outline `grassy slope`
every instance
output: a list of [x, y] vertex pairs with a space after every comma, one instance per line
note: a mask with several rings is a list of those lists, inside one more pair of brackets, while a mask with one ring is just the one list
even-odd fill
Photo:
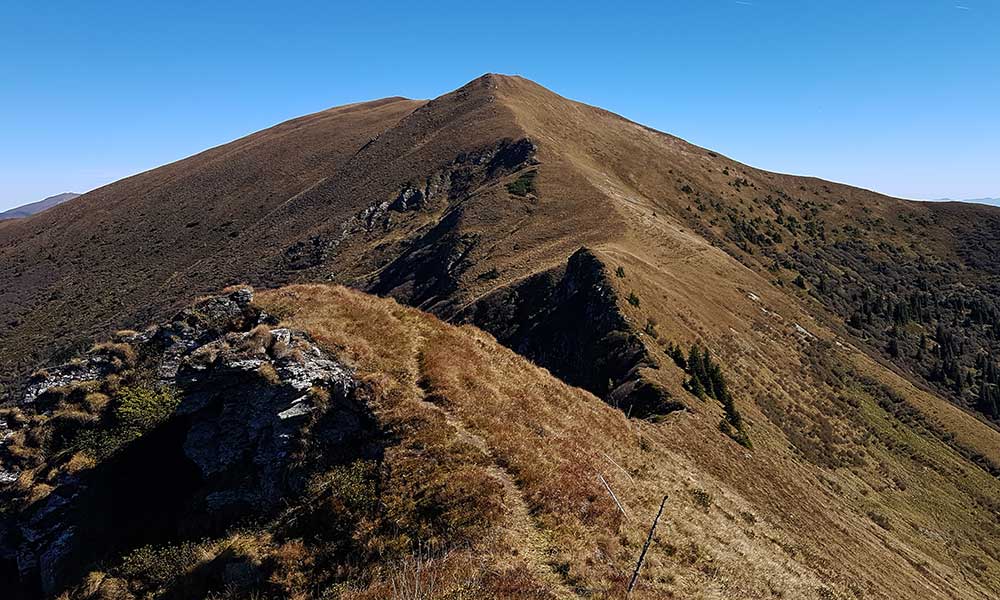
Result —
[[291, 198], [338, 172], [360, 147], [424, 102], [392, 98], [340, 107], [301, 117], [162, 167], [105, 186], [29, 219], [3, 223], [0, 235], [0, 379], [49, 359], [55, 351], [71, 351], [85, 347], [94, 334], [116, 328], [139, 325], [164, 317], [166, 312], [191, 301], [197, 294], [215, 290], [246, 275], [218, 270], [201, 279], [184, 278], [183, 273], [216, 254], [238, 255], [245, 264], [256, 264], [257, 253], [247, 255], [239, 246], [240, 236]]
[[[537, 577], [561, 590], [592, 590], [613, 595], [622, 584], [663, 492], [672, 496], [644, 577], [644, 591], [654, 598], [668, 592], [687, 597], [827, 597], [983, 597], [987, 585], [996, 590], [995, 563], [983, 550], [994, 524], [987, 505], [1000, 488], [992, 478], [963, 462], [952, 450], [886, 415], [864, 391], [846, 390], [859, 401], [853, 424], [871, 428], [875, 439], [864, 446], [865, 465], [827, 472], [786, 452], [786, 440], [747, 400], [754, 388], [742, 382], [739, 389], [743, 409], [751, 415], [756, 451], [748, 452], [717, 433], [712, 406], [674, 417], [662, 424], [631, 421], [587, 393], [563, 385], [472, 327], [453, 328], [406, 308], [338, 288], [310, 285], [263, 293], [258, 301], [293, 325], [311, 332], [322, 344], [352, 357], [361, 372], [387, 391], [380, 413], [398, 411], [400, 397], [443, 420], [456, 436], [484, 452], [491, 473], [505, 490], [505, 541], [530, 562]], [[605, 476], [629, 513], [622, 518], [596, 477]], [[873, 521], [888, 518], [888, 531]], [[893, 565], [889, 569], [872, 570], [871, 564]], [[526, 504], [530, 522], [517, 505]]]
[[[996, 480], [929, 433], [923, 424], [903, 424], [879, 406], [870, 381], [863, 390], [852, 382], [872, 380], [892, 386], [932, 427], [955, 434], [959, 446], [996, 461], [1000, 456], [1000, 438], [993, 429], [940, 398], [921, 391], [859, 350], [819, 305], [769, 283], [766, 269], [724, 244], [729, 253], [706, 242], [703, 224], [687, 210], [690, 200], [678, 183], [687, 180], [714, 192], [728, 204], [750, 203], [724, 186], [736, 163], [590, 107], [562, 101], [529, 83], [516, 82], [520, 90], [508, 99], [520, 122], [542, 141], [539, 196], [562, 200], [566, 187], [546, 177], [554, 169], [563, 180], [576, 176], [602, 192], [627, 224], [624, 234], [597, 249], [609, 267], [624, 266], [626, 278], [616, 278], [622, 299], [635, 292], [642, 304], [621, 307], [639, 330], [652, 319], [662, 340], [646, 339], [652, 348], [668, 341], [706, 344], [720, 357], [738, 392], [739, 408], [752, 419], [757, 461], [744, 470], [734, 456], [716, 453], [715, 442], [676, 432], [671, 439], [699, 441], [684, 447], [705, 469], [794, 524], [815, 562], [863, 591], [919, 597], [934, 589], [946, 595], [988, 595], [998, 590], [998, 550], [996, 532]], [[837, 208], [844, 220], [869, 211], [925, 210], [921, 207], [836, 185], [851, 201]], [[681, 395], [679, 372], [661, 352], [661, 369], [648, 373]], [[820, 187], [815, 181], [756, 172], [752, 174], [790, 192], [805, 184]], [[870, 524], [882, 509], [900, 521], [893, 530], [904, 546], [885, 539], [885, 531]], [[875, 574], [867, 567], [871, 560], [896, 565], [899, 571]], [[942, 256], [951, 256], [947, 239], [939, 228], [932, 234]], [[695, 413], [708, 412], [708, 428], [718, 421], [716, 407], [693, 406]], [[667, 426], [684, 430], [702, 421], [696, 415], [687, 423]], [[790, 495], [784, 485], [798, 488]]]
[[[666, 446], [662, 429], [630, 420], [588, 393], [566, 386], [493, 341], [491, 337], [472, 327], [455, 328], [415, 311], [340, 288], [306, 285], [261, 294], [258, 302], [293, 326], [308, 330], [323, 345], [352, 357], [361, 375], [377, 383], [387, 400], [377, 409], [382, 416], [400, 409], [403, 398], [447, 423], [458, 438], [481, 450], [492, 464], [490, 471], [505, 488], [505, 543], [531, 562], [537, 577], [565, 594], [587, 590], [617, 598], [644, 538], [644, 532], [663, 492], [673, 496], [640, 588], [651, 597], [667, 591], [687, 594], [700, 589], [705, 597], [722, 597], [723, 592], [762, 590], [773, 584], [796, 596], [822, 585], [811, 569], [788, 557], [774, 539], [781, 537], [772, 524], [739, 514], [754, 512], [752, 504], [721, 491], [722, 485], [688, 459]], [[597, 476], [604, 476], [625, 505], [628, 517], [621, 516]], [[708, 487], [710, 498], [699, 504], [694, 493]], [[753, 567], [744, 564], [743, 552], [754, 555]], [[747, 568], [755, 570], [755, 577], [747, 577]]]

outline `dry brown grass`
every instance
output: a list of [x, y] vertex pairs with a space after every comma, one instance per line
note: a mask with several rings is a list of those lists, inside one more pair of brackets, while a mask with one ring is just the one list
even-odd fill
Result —
[[[470, 516], [483, 512], [491, 497], [502, 496], [503, 515], [494, 534], [505, 543], [481, 548], [488, 564], [502, 564], [511, 550], [528, 560], [526, 569], [499, 576], [500, 588], [543, 590], [560, 596], [560, 589], [580, 588], [602, 597], [615, 597], [642, 540], [644, 525], [640, 520], [627, 522], [596, 476], [602, 472], [633, 510], [644, 516], [646, 504], [657, 492], [636, 489], [635, 471], [621, 465], [638, 465], [650, 459], [633, 427], [624, 416], [583, 391], [570, 388], [495, 343], [491, 337], [471, 327], [456, 329], [410, 309], [341, 288], [314, 285], [293, 287], [261, 294], [258, 300], [267, 311], [286, 313], [288, 325], [308, 331], [319, 343], [347, 358], [376, 391], [376, 410], [392, 429], [406, 432], [404, 447], [389, 450], [386, 460], [403, 471], [427, 472], [428, 461], [447, 466], [435, 476], [436, 484], [472, 490], [494, 482], [496, 492], [456, 498]], [[442, 463], [434, 451], [444, 442], [460, 453], [460, 463]], [[402, 524], [412, 518], [403, 504], [389, 511]], [[653, 580], [672, 578], [655, 573], [675, 569], [667, 563], [651, 567]], [[456, 496], [448, 493], [433, 502], [453, 506]], [[403, 490], [388, 490], [388, 498], [408, 497]], [[467, 518], [460, 513], [449, 518], [468, 526]], [[476, 571], [502, 572], [481, 566]]]
[[293, 540], [280, 545], [269, 556], [275, 565], [269, 580], [271, 584], [278, 587], [286, 598], [298, 600], [308, 597], [310, 578], [308, 573], [312, 566], [315, 559], [313, 552], [309, 549], [300, 540]]
[[92, 468], [98, 463], [89, 455], [83, 452], [78, 452], [73, 454], [67, 462], [61, 466], [61, 472], [68, 474], [72, 474]]
[[92, 392], [85, 396], [83, 403], [88, 412], [95, 415], [102, 413], [110, 402], [109, 396], [103, 393], [97, 392]]
[[250, 330], [242, 339], [238, 347], [239, 350], [261, 353], [266, 352], [271, 346], [273, 342], [273, 337], [268, 326], [261, 324]]
[[[386, 462], [408, 472], [426, 472], [428, 461], [437, 465], [435, 480], [457, 483], [464, 477], [457, 465], [473, 464], [474, 485], [482, 485], [484, 472], [502, 488], [502, 513], [485, 532], [502, 543], [477, 545], [474, 551], [484, 562], [471, 571], [484, 586], [514, 551], [524, 562], [524, 571], [507, 579], [560, 596], [568, 589], [585, 590], [595, 598], [619, 598], [662, 492], [672, 493], [667, 510], [634, 597], [768, 598], [773, 597], [889, 597], [894, 584], [909, 597], [924, 576], [920, 569], [871, 573], [864, 565], [889, 557], [880, 539], [887, 535], [917, 551], [938, 551], [895, 526], [889, 532], [870, 520], [872, 510], [897, 524], [899, 516], [877, 507], [854, 507], [817, 484], [855, 487], [857, 479], [830, 474], [786, 456], [774, 432], [753, 405], [743, 401], [747, 386], [743, 370], [735, 368], [734, 389], [752, 424], [756, 458], [711, 427], [719, 416], [678, 415], [658, 425], [633, 422], [587, 393], [566, 386], [472, 327], [455, 328], [408, 308], [342, 288], [316, 285], [302, 285], [261, 293], [257, 299], [269, 312], [284, 314], [287, 325], [308, 331], [320, 344], [348, 360], [373, 391], [372, 402], [381, 421], [406, 441], [386, 454]], [[359, 594], [390, 594], [386, 577], [352, 592]], [[625, 506], [628, 517], [623, 516], [596, 477], [603, 474]], [[443, 445], [459, 452], [460, 463], [441, 462], [435, 449]], [[457, 498], [475, 509], [485, 506], [491, 494]], [[627, 269], [629, 283], [643, 289], [641, 265]], [[897, 479], [910, 477], [898, 459], [888, 467]], [[392, 516], [406, 522], [409, 503], [394, 505]], [[406, 498], [403, 488], [391, 490], [389, 497]], [[434, 500], [448, 504], [456, 497], [445, 495]], [[817, 424], [834, 417], [817, 412]], [[656, 308], [659, 302], [651, 300], [640, 309]], [[828, 431], [831, 442], [847, 443]], [[648, 322], [642, 313], [635, 315], [638, 323]], [[944, 572], [948, 567], [924, 560]], [[968, 529], [972, 520], [954, 526]], [[657, 297], [651, 286], [644, 296]]]
[[100, 355], [101, 354], [109, 356], [118, 370], [135, 366], [139, 357], [137, 351], [132, 345], [122, 342], [104, 342], [94, 346], [91, 350], [91, 353]]
[[257, 369], [258, 376], [270, 385], [276, 385], [281, 382], [281, 378], [272, 364], [264, 362]]

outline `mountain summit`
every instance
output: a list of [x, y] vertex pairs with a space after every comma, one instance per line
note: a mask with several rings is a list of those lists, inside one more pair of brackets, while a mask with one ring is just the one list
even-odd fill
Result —
[[[157, 594], [232, 589], [309, 597], [377, 598], [433, 576], [438, 587], [496, 597], [620, 597], [664, 494], [670, 496], [635, 597], [984, 598], [1000, 593], [999, 498], [1000, 208], [905, 201], [822, 180], [764, 172], [595, 107], [574, 102], [520, 77], [488, 74], [431, 101], [390, 98], [320, 111], [91, 192], [71, 203], [0, 228], [0, 360], [13, 437], [1, 459], [21, 511], [8, 518], [9, 539], [24, 539], [23, 557], [0, 555], [7, 571], [47, 592]], [[186, 478], [148, 535], [116, 536], [103, 551], [92, 549], [99, 529], [73, 520], [78, 502], [100, 502], [108, 474], [134, 476], [154, 456], [158, 467]], [[138, 442], [93, 446], [126, 418], [135, 402], [171, 408], [128, 431]], [[63, 544], [54, 556], [26, 524], [43, 518], [51, 498], [80, 498], [44, 531]], [[169, 555], [178, 561], [162, 578], [139, 569]], [[210, 452], [212, 434], [245, 453]], [[69, 463], [91, 467], [83, 489]], [[82, 441], [65, 432], [77, 427], [97, 431]], [[128, 511], [113, 528], [146, 518]], [[253, 293], [219, 289], [237, 284], [258, 289]], [[121, 489], [139, 504], [151, 498]], [[55, 535], [71, 525], [80, 537]], [[296, 446], [283, 455], [276, 439]]]

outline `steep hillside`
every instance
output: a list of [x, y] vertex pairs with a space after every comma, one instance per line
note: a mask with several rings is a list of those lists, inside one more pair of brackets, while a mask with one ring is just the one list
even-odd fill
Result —
[[[996, 418], [998, 331], [996, 296], [1000, 209], [909, 202], [818, 180], [760, 171], [593, 107], [572, 102], [522, 78], [487, 75], [430, 102], [386, 100], [319, 113], [100, 190], [28, 221], [0, 227], [0, 309], [0, 355], [10, 400], [24, 403], [50, 382], [51, 374], [26, 375], [47, 361], [73, 355], [112, 330], [166, 317], [195, 296], [241, 281], [263, 288], [312, 283], [260, 294], [258, 302], [376, 387], [365, 401], [378, 428], [419, 436], [429, 421], [478, 451], [427, 455], [444, 442], [382, 440], [385, 464], [425, 475], [412, 501], [384, 505], [327, 536], [364, 546], [364, 565], [347, 565], [321, 547], [332, 539], [266, 527], [267, 539], [304, 544], [284, 592], [303, 580], [331, 585], [357, 574], [370, 597], [386, 597], [392, 565], [413, 569], [425, 544], [465, 563], [449, 581], [502, 571], [513, 548], [524, 563], [520, 574], [480, 580], [487, 593], [617, 596], [648, 521], [665, 492], [680, 505], [651, 559], [643, 593], [686, 597], [987, 598], [1000, 592], [999, 432], [970, 408]], [[418, 312], [314, 282], [334, 282], [392, 298], [452, 322], [475, 325], [557, 378], [553, 379], [471, 327], [454, 330]], [[483, 521], [455, 512], [455, 539], [425, 521], [474, 490]], [[47, 423], [61, 407], [56, 399], [20, 421]], [[414, 520], [394, 543], [378, 528]], [[253, 563], [271, 569], [281, 562], [266, 547]], [[622, 515], [595, 473], [624, 501]], [[45, 433], [33, 445], [41, 447], [64, 434]], [[231, 522], [206, 535], [232, 535]], [[502, 541], [486, 550], [468, 540]], [[283, 491], [301, 499], [303, 486]], [[208, 554], [229, 546], [198, 546]]]
[[[236, 238], [277, 207], [324, 178], [334, 176], [361, 146], [421, 103], [397, 98], [341, 107], [297, 119], [181, 161], [106, 186], [30, 219], [15, 221], [0, 229], [0, 369], [4, 374], [21, 373], [39, 361], [70, 354], [84, 347], [96, 332], [148, 321], [193, 298], [200, 290], [177, 291], [170, 283], [192, 266], [214, 254], [229, 252]], [[214, 289], [225, 274], [217, 274], [204, 289]], [[256, 254], [241, 257], [252, 265]]]
[[14, 208], [0, 213], [0, 220], [14, 219], [27, 217], [38, 213], [78, 197], [80, 194], [67, 192], [48, 197], [42, 200], [20, 206]]
[[[662, 496], [670, 497], [633, 597], [980, 598], [996, 589], [995, 564], [987, 551], [998, 527], [988, 512], [1000, 485], [984, 472], [968, 468], [947, 444], [922, 434], [918, 423], [895, 425], [862, 385], [851, 395], [857, 424], [873, 438], [855, 446], [870, 462], [847, 473], [823, 472], [784, 453], [780, 429], [759, 424], [753, 453], [719, 435], [702, 410], [657, 424], [631, 418], [581, 389], [567, 386], [472, 327], [452, 327], [418, 311], [338, 287], [303, 285], [262, 293], [252, 303], [249, 289], [238, 289], [204, 300], [155, 329], [119, 334], [117, 342], [96, 348], [83, 361], [46, 373], [32, 405], [3, 414], [12, 431], [0, 457], [7, 475], [0, 553], [7, 589], [29, 598], [35, 586], [73, 598], [211, 597], [460, 598], [621, 598]], [[930, 509], [937, 515], [901, 511], [908, 488]], [[882, 444], [902, 444], [909, 455]]]

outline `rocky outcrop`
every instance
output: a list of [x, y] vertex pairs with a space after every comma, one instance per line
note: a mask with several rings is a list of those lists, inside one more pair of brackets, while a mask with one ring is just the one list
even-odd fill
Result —
[[[5, 514], [0, 522], [0, 577], [15, 578], [19, 597], [56, 593], [68, 582], [78, 579], [94, 562], [146, 544], [161, 544], [213, 535], [245, 519], [265, 516], [279, 509], [283, 499], [302, 490], [310, 473], [317, 467], [379, 454], [378, 436], [365, 404], [356, 399], [357, 384], [351, 370], [315, 345], [305, 333], [274, 326], [272, 318], [252, 305], [252, 291], [243, 287], [200, 302], [168, 322], [122, 339], [135, 351], [135, 366], [117, 364], [99, 349], [71, 365], [54, 369], [36, 382], [24, 399], [36, 409], [45, 411], [59, 388], [85, 380], [95, 381], [128, 367], [146, 372], [155, 389], [170, 390], [180, 398], [171, 416], [90, 469], [66, 477], [41, 499]], [[0, 489], [5, 505], [18, 506], [17, 494], [10, 483]]]
[[400, 214], [436, 208], [440, 216], [398, 247], [398, 254], [379, 268], [377, 274], [371, 281], [362, 282], [357, 286], [377, 295], [390, 295], [403, 302], [442, 315], [451, 313], [455, 292], [460, 288], [462, 275], [474, 264], [473, 256], [480, 242], [480, 234], [467, 232], [463, 226], [465, 212], [462, 202], [490, 183], [538, 164], [534, 156], [537, 149], [533, 141], [526, 139], [503, 140], [495, 145], [473, 152], [461, 154], [443, 169], [426, 178], [422, 185], [406, 184], [394, 200], [369, 209], [362, 217], [367, 231], [378, 229], [386, 230], [393, 226]]
[[[486, 187], [507, 176], [537, 165], [535, 144], [529, 138], [505, 139], [471, 152], [463, 152], [441, 167], [422, 177], [401, 183], [398, 191], [365, 207], [335, 227], [300, 240], [285, 248], [280, 259], [282, 268], [318, 279], [330, 279], [331, 273], [318, 271], [352, 243], [378, 242], [375, 248], [368, 247], [365, 272], [380, 272], [373, 280], [342, 282], [379, 294], [390, 294], [412, 305], [419, 305], [429, 299], [438, 300], [455, 289], [453, 283], [461, 273], [462, 263], [452, 263], [451, 270], [426, 272], [418, 276], [410, 275], [413, 265], [425, 260], [439, 260], [441, 256], [470, 249], [476, 240], [456, 230], [462, 216], [462, 203]], [[387, 231], [395, 232], [391, 244], [384, 238]]]
[[657, 368], [638, 335], [620, 311], [616, 294], [604, 265], [599, 258], [586, 248], [582, 248], [570, 257], [565, 267], [542, 272], [487, 296], [459, 315], [458, 320], [472, 323], [492, 333], [501, 343], [542, 366], [567, 383], [584, 388], [634, 416], [667, 413], [682, 406], [670, 399], [669, 392], [642, 378], [641, 368]]
[[448, 304], [452, 302], [454, 293], [458, 290], [460, 278], [464, 272], [472, 266], [470, 255], [479, 243], [477, 234], [460, 233], [460, 224], [463, 217], [462, 207], [458, 207], [450, 212], [437, 224], [413, 243], [409, 249], [382, 270], [375, 281], [366, 290], [381, 295], [390, 295], [407, 304], [441, 313], [437, 304]]

